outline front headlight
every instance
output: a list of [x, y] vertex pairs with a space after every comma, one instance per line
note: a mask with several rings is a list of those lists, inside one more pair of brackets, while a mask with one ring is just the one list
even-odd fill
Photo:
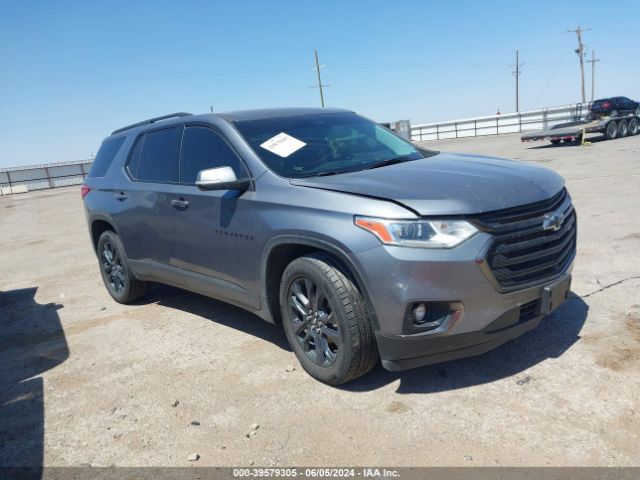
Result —
[[451, 248], [456, 246], [475, 235], [478, 231], [473, 225], [464, 220], [394, 220], [355, 216], [355, 225], [375, 234], [384, 244], [424, 248]]

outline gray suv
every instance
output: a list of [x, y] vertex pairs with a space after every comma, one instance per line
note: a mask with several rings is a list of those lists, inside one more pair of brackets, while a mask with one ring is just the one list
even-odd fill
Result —
[[483, 353], [531, 329], [567, 298], [576, 248], [576, 215], [562, 178], [550, 170], [512, 161], [471, 155], [454, 155], [421, 149], [385, 128], [350, 111], [334, 109], [273, 109], [199, 115], [180, 113], [156, 118], [118, 129], [102, 143], [82, 191], [91, 238], [105, 286], [117, 303], [133, 303], [144, 295], [149, 282], [162, 282], [232, 303], [272, 323], [282, 323], [291, 347], [305, 370], [318, 380], [331, 384], [345, 383], [370, 371], [380, 360], [388, 370], [400, 370]]

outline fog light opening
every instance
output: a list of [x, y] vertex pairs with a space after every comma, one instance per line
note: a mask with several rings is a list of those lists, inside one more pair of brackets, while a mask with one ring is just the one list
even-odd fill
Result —
[[442, 328], [440, 327], [449, 329], [458, 322], [463, 312], [464, 307], [461, 302], [453, 301], [417, 301], [408, 304], [404, 319], [403, 331], [410, 334], [421, 333]]
[[417, 325], [421, 325], [425, 323], [426, 319], [427, 309], [425, 303], [419, 303], [414, 305], [413, 310], [413, 322]]

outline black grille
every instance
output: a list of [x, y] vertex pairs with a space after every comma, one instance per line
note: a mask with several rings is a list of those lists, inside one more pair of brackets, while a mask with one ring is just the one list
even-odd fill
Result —
[[[544, 282], [560, 276], [569, 266], [575, 254], [576, 244], [577, 218], [568, 193], [564, 189], [554, 197], [545, 201], [514, 208], [493, 212], [476, 217], [474, 221], [478, 227], [494, 235], [494, 240], [486, 256], [487, 263], [500, 287], [505, 291], [510, 291]], [[544, 215], [551, 212], [558, 212], [564, 214], [564, 221], [558, 230], [544, 230], [543, 225]]]

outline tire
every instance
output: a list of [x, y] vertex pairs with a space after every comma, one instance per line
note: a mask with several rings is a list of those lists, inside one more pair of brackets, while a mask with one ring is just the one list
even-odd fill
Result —
[[109, 293], [114, 300], [119, 303], [126, 304], [133, 302], [143, 297], [147, 290], [148, 284], [135, 279], [131, 273], [127, 261], [124, 249], [118, 235], [111, 231], [104, 231], [99, 238], [97, 249], [101, 275], [106, 288]]
[[618, 127], [616, 122], [614, 121], [610, 121], [607, 125], [605, 131], [605, 135], [606, 139], [611, 140], [616, 138], [618, 133]]
[[551, 144], [556, 145], [560, 144], [561, 140], [559, 139], [552, 139], [550, 140]]
[[637, 135], [639, 131], [638, 119], [634, 118], [633, 118], [629, 121], [628, 126], [628, 135], [631, 136]]
[[618, 124], [618, 132], [617, 134], [618, 138], [622, 138], [627, 136], [628, 132], [628, 124], [626, 120], [621, 120]]
[[305, 371], [319, 381], [332, 385], [345, 383], [365, 374], [374, 368], [379, 359], [379, 355], [364, 299], [357, 287], [340, 269], [328, 255], [318, 253], [296, 258], [286, 268], [281, 279], [279, 295], [283, 326], [290, 345]]

